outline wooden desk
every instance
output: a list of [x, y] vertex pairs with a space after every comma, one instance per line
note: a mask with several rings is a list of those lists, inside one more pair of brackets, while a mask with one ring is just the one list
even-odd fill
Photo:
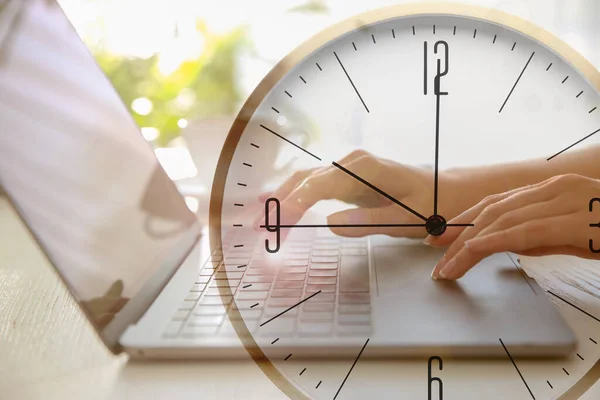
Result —
[[[58, 279], [54, 272], [32, 241], [24, 227], [4, 198], [0, 198], [0, 391], [2, 399], [138, 399], [142, 400], [170, 398], [185, 399], [282, 399], [286, 398], [263, 374], [250, 358], [234, 362], [127, 362], [127, 356], [115, 357], [107, 351]], [[600, 382], [581, 398], [588, 400], [600, 398]]]

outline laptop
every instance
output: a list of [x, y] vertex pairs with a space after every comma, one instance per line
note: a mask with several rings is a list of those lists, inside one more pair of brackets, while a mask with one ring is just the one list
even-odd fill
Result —
[[[412, 240], [379, 236], [364, 238], [344, 238], [322, 231], [289, 237], [276, 258], [270, 259], [264, 250], [264, 240], [258, 233], [246, 232], [245, 243], [255, 243], [251, 251], [233, 248], [233, 236], [223, 235], [222, 248], [211, 247], [207, 233], [155, 157], [123, 103], [58, 6], [43, 1], [10, 1], [14, 17], [0, 45], [0, 185], [35, 239], [107, 347], [115, 353], [126, 352], [138, 358], [216, 358], [246, 356], [234, 326], [242, 321], [259, 345], [272, 341], [275, 335], [289, 338], [288, 345], [303, 350], [298, 356], [356, 357], [356, 348], [370, 338], [368, 357], [430, 356], [432, 351], [459, 356], [505, 357], [500, 338], [514, 356], [565, 356], [575, 347], [576, 339], [542, 289], [524, 273], [514, 255], [504, 252], [487, 258], [459, 282], [432, 282], [430, 272], [444, 250], [430, 248]], [[297, 298], [306, 299], [318, 291], [320, 295], [296, 308]], [[234, 303], [241, 321], [227, 315]], [[285, 313], [275, 325], [262, 323]], [[231, 296], [222, 296], [222, 287], [230, 288]]]

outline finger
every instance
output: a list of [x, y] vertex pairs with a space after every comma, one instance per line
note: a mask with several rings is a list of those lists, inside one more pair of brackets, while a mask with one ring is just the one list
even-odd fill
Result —
[[[281, 203], [282, 224], [296, 224], [297, 222], [307, 210], [319, 201], [334, 199], [349, 203], [355, 198], [365, 191], [370, 189], [363, 184], [334, 166], [331, 166], [309, 177], [286, 198]], [[364, 156], [344, 164], [344, 167], [365, 175], [364, 179], [376, 185], [379, 183], [377, 179], [382, 167], [377, 159], [371, 156]]]
[[376, 208], [356, 208], [335, 213], [328, 217], [328, 224], [335, 225], [348, 225], [345, 227], [330, 227], [331, 231], [339, 236], [354, 237], [362, 237], [370, 235], [381, 234], [398, 237], [423, 237], [423, 227], [388, 227], [384, 226], [362, 227], [352, 226], [355, 225], [366, 225], [412, 224], [423, 225], [423, 221], [411, 214], [406, 213], [395, 205]]
[[291, 191], [295, 189], [301, 182], [316, 171], [322, 168], [312, 168], [310, 169], [297, 171], [290, 176], [287, 180], [274, 191], [262, 193], [259, 196], [259, 202], [264, 203], [267, 199], [272, 197], [280, 199], [287, 197]]
[[[316, 173], [324, 169], [323, 167], [317, 167], [309, 169], [296, 172], [289, 178], [277, 189], [275, 191], [262, 193], [259, 196], [259, 202], [265, 202], [270, 196], [281, 200], [288, 196], [291, 192], [307, 178], [311, 175]], [[349, 153], [337, 162], [343, 164], [348, 163], [363, 156], [368, 155], [367, 151], [361, 150], [356, 150]]]
[[[492, 204], [496, 203], [524, 191], [539, 189], [545, 187], [555, 180], [556, 180], [556, 177], [534, 184], [521, 187], [515, 188], [506, 192], [495, 194], [488, 196], [472, 207], [462, 213], [448, 222], [448, 224], [468, 224], [473, 223], [474, 219], [481, 214], [484, 209]], [[428, 236], [424, 242], [429, 245], [435, 247], [442, 247], [450, 245], [467, 227], [448, 227], [445, 233], [440, 236]]]
[[475, 265], [484, 258], [496, 253], [508, 251], [517, 253], [542, 247], [558, 247], [569, 243], [570, 239], [567, 231], [573, 220], [569, 214], [563, 216], [534, 220], [511, 228], [473, 239], [467, 242], [455, 257], [449, 260], [445, 267], [440, 272], [440, 276], [445, 275], [445, 279], [452, 280], [459, 279]]
[[553, 193], [543, 190], [543, 187], [536, 187], [513, 192], [514, 194], [507, 196], [503, 195], [495, 197], [498, 201], [488, 205], [482, 209], [479, 206], [480, 213], [473, 221], [474, 226], [465, 228], [455, 239], [451, 244], [446, 253], [446, 258], [438, 263], [431, 274], [435, 278], [441, 276], [440, 273], [445, 266], [446, 262], [452, 259], [464, 246], [465, 242], [477, 236], [486, 229], [490, 232], [491, 227], [496, 223], [496, 230], [502, 227], [507, 228], [516, 224], [520, 224], [527, 220], [547, 217], [553, 213], [553, 209], [539, 206], [539, 202], [544, 202], [553, 197]]

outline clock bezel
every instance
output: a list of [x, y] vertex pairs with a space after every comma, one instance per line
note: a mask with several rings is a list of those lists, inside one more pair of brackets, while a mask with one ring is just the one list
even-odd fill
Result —
[[[432, 2], [396, 5], [364, 12], [337, 23], [316, 34], [297, 47], [275, 65], [261, 81], [247, 99], [235, 119], [228, 133], [220, 155], [214, 177], [209, 208], [209, 237], [211, 253], [222, 248], [221, 234], [222, 227], [221, 222], [223, 199], [227, 176], [235, 150], [248, 123], [264, 99], [276, 84], [308, 56], [332, 40], [356, 30], [365, 29], [372, 25], [399, 18], [440, 15], [471, 18], [498, 25], [518, 32], [542, 44], [561, 57], [586, 78], [593, 87], [600, 92], [600, 72], [582, 55], [565, 42], [550, 32], [522, 18], [497, 10], [468, 4]], [[242, 320], [237, 307], [231, 307], [228, 312], [232, 324], [245, 349], [257, 365], [284, 394], [293, 399], [311, 400], [303, 393], [282, 374], [273, 364], [258, 345]], [[557, 399], [562, 400], [577, 399], [590, 389], [600, 378], [600, 358], [580, 379]], [[227, 287], [219, 288], [221, 296], [232, 296], [232, 291]]]

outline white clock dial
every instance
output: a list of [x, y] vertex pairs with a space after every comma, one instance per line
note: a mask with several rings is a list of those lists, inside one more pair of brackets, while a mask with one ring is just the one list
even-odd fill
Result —
[[[376, 343], [367, 299], [363, 310], [343, 319], [338, 312], [345, 302], [337, 274], [324, 272], [311, 275], [311, 264], [317, 257], [338, 257], [335, 251], [328, 254], [327, 239], [307, 245], [313, 253], [305, 258], [297, 245], [299, 257], [272, 254], [265, 249], [264, 237], [252, 227], [255, 217], [264, 213], [264, 202], [257, 197], [300, 169], [330, 165], [356, 148], [409, 165], [433, 165], [435, 157], [436, 108], [435, 77], [441, 59], [441, 90], [449, 94], [442, 96], [439, 115], [439, 168], [480, 165], [543, 157], [550, 163], [570, 149], [600, 141], [600, 100], [597, 77], [580, 57], [573, 63], [573, 50], [540, 40], [545, 35], [523, 22], [509, 24], [512, 19], [491, 11], [445, 6], [439, 9], [398, 8], [368, 14], [342, 25], [343, 29], [329, 31], [328, 40], [314, 39], [286, 58], [261, 84], [245, 106], [231, 132], [222, 155], [215, 187], [218, 232], [211, 239], [222, 243], [225, 265], [233, 274], [230, 287], [245, 324], [237, 327], [245, 344], [260, 346], [250, 353], [257, 358], [270, 377], [292, 397], [335, 398], [427, 398], [427, 361], [390, 361], [383, 370], [361, 360], [347, 377], [353, 358], [330, 364], [303, 358], [302, 344], [328, 335], [355, 342], [357, 356], [365, 344], [363, 358]], [[444, 360], [444, 368], [435, 374], [444, 381], [444, 399], [558, 398], [569, 390], [580, 391], [581, 380], [600, 358], [600, 306], [593, 308], [597, 300], [579, 289], [555, 296], [547, 292], [538, 293], [552, 297], [563, 316], [575, 330], [580, 344], [568, 360], [511, 360], [508, 354], [492, 361]], [[281, 257], [281, 270], [260, 269], [265, 258]], [[347, 206], [329, 202], [316, 207], [314, 212], [322, 215]], [[361, 253], [366, 247], [360, 242], [342, 240], [342, 244]], [[303, 231], [326, 236], [328, 228], [316, 228]], [[310, 319], [310, 311], [322, 311], [322, 319]], [[354, 30], [357, 20], [369, 23]], [[308, 297], [300, 306], [287, 310]]]

